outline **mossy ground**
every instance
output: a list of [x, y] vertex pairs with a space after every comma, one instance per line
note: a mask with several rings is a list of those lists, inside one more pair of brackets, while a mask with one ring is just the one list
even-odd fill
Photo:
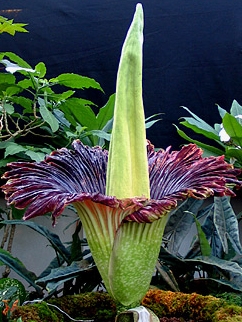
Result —
[[187, 320], [192, 320], [197, 322], [238, 321], [242, 321], [242, 307], [231, 304], [226, 302], [226, 301], [210, 295], [205, 296], [195, 293], [187, 294], [179, 292], [175, 292], [159, 290], [149, 290], [143, 300], [141, 304], [149, 308], [159, 317], [181, 317]]
[[[153, 311], [159, 318], [180, 318], [184, 321], [209, 322], [242, 322], [242, 307], [228, 303], [224, 300], [211, 296], [205, 296], [195, 293], [189, 294], [159, 290], [149, 290], [143, 300], [142, 304]], [[85, 293], [71, 296], [71, 295], [49, 300], [48, 303], [53, 305], [49, 306], [44, 302], [19, 307], [12, 313], [11, 322], [16, 322], [20, 315], [23, 322], [62, 322], [71, 321], [68, 317], [53, 307], [55, 305], [74, 319], [93, 319], [97, 322], [115, 322], [116, 308], [114, 301], [107, 293], [93, 292], [91, 293]]]

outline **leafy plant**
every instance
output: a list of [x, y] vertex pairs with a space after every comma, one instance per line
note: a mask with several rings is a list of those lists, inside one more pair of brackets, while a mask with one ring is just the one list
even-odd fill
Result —
[[28, 32], [25, 27], [28, 24], [22, 23], [14, 23], [14, 20], [12, 19], [9, 20], [8, 18], [1, 16], [0, 17], [0, 34], [4, 33], [5, 32], [13, 36], [14, 36], [16, 32]]
[[[210, 206], [195, 213], [199, 217], [200, 215], [205, 216], [205, 219], [202, 228], [210, 244], [211, 250], [211, 255], [203, 257], [205, 254], [198, 252], [198, 241], [194, 244], [190, 250], [182, 260], [185, 264], [189, 263], [191, 274], [184, 274], [190, 278], [193, 284], [195, 282], [193, 275], [195, 271], [200, 272], [202, 279], [196, 282], [206, 286], [208, 290], [212, 288], [214, 292], [220, 292], [228, 290], [242, 291], [241, 279], [242, 275], [241, 256], [241, 248], [239, 238], [240, 234], [238, 224], [241, 214], [235, 215], [229, 198], [221, 198], [223, 199], [214, 198], [214, 202], [211, 202]], [[242, 131], [242, 106], [234, 99], [229, 113], [218, 105], [218, 111], [221, 118], [221, 123], [211, 126], [187, 108], [183, 107], [191, 116], [182, 118], [180, 124], [186, 127], [190, 133], [189, 137], [181, 128], [177, 127], [178, 134], [187, 141], [195, 143], [202, 148], [205, 156], [220, 156], [225, 155], [226, 160], [238, 168], [242, 168], [242, 147], [241, 143]], [[191, 135], [195, 133], [201, 140], [193, 139]], [[197, 261], [193, 262], [194, 258]]]
[[[98, 144], [102, 146], [110, 139], [110, 132], [112, 127], [112, 123], [114, 96], [111, 96], [106, 105], [95, 115], [92, 109], [94, 105], [91, 101], [73, 96], [76, 90], [83, 90], [88, 88], [92, 88], [102, 91], [101, 87], [95, 80], [75, 74], [68, 73], [60, 75], [49, 80], [45, 78], [46, 72], [46, 68], [44, 63], [39, 63], [33, 68], [21, 58], [15, 54], [8, 52], [0, 53], [0, 62], [6, 66], [6, 73], [0, 73], [0, 116], [1, 126], [0, 138], [1, 142], [0, 147], [4, 152], [4, 159], [0, 162], [0, 167], [4, 167], [6, 163], [15, 159], [20, 159], [40, 161], [44, 158], [45, 154], [49, 153], [53, 147], [68, 146], [73, 139], [80, 139], [87, 144], [92, 146]], [[36, 139], [39, 137], [44, 139], [43, 143]], [[18, 73], [18, 77], [13, 76], [14, 73]]]
[[[189, 199], [180, 205], [178, 209], [173, 212], [166, 226], [162, 245], [157, 266], [157, 275], [154, 277], [153, 282], [163, 288], [178, 291], [183, 291], [189, 293], [194, 292], [216, 295], [227, 291], [242, 292], [242, 247], [240, 241], [238, 223], [240, 215], [236, 216], [231, 205], [228, 197], [215, 197], [214, 202], [204, 206], [202, 200]], [[182, 241], [187, 238], [194, 230], [194, 235], [190, 247], [183, 254], [180, 252]], [[197, 228], [197, 234], [194, 228], [194, 223]]]
[[[26, 297], [26, 295], [25, 288], [21, 282], [15, 279], [5, 278], [1, 279], [0, 280], [0, 305], [1, 311], [0, 315], [4, 315], [8, 317], [9, 318], [11, 313], [12, 313], [15, 308], [23, 303]], [[0, 319], [2, 321], [1, 316]]]
[[192, 116], [188, 117], [182, 117], [180, 124], [188, 129], [194, 133], [200, 135], [203, 140], [199, 141], [194, 139], [189, 136], [182, 130], [176, 126], [178, 134], [187, 141], [192, 142], [196, 144], [204, 150], [204, 156], [212, 155], [217, 156], [221, 155], [225, 155], [226, 159], [231, 162], [237, 167], [242, 167], [242, 106], [235, 100], [234, 100], [230, 109], [230, 113], [224, 109], [218, 106], [218, 111], [220, 115], [221, 119], [221, 124], [215, 124], [213, 127], [196, 115], [186, 107], [182, 107]]
[[[30, 221], [16, 220], [6, 220], [1, 222], [2, 226], [9, 225], [24, 225], [46, 238], [54, 250], [56, 255], [45, 270], [38, 276], [33, 272], [29, 271], [23, 263], [19, 259], [14, 257], [6, 250], [0, 249], [0, 257], [1, 265], [7, 265], [29, 284], [31, 286], [35, 289], [35, 293], [28, 295], [32, 299], [46, 297], [57, 296], [58, 294], [65, 295], [91, 291], [100, 285], [101, 285], [101, 278], [90, 253], [90, 249], [84, 249], [87, 244], [85, 239], [80, 240], [79, 235], [81, 225], [80, 221], [76, 226], [76, 229], [68, 246], [64, 245], [56, 234], [50, 231], [45, 227]], [[46, 289], [48, 291], [47, 296], [45, 293]]]

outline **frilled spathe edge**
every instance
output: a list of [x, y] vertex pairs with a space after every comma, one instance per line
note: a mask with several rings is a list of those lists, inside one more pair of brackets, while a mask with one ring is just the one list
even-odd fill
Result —
[[125, 210], [126, 215], [123, 221], [152, 222], [158, 219], [177, 206], [178, 201], [191, 197], [203, 199], [213, 195], [222, 196], [226, 195], [233, 196], [234, 192], [226, 184], [231, 184], [239, 186], [242, 184], [235, 177], [241, 172], [224, 161], [223, 157], [217, 157], [202, 158], [202, 150], [193, 144], [185, 145], [180, 151], [160, 150], [155, 152], [153, 146], [148, 142], [147, 151], [149, 170], [151, 199], [147, 200], [141, 196], [128, 198], [120, 200], [113, 196], [105, 196], [108, 151], [96, 147], [92, 148], [84, 145], [77, 139], [73, 144], [73, 150], [63, 148], [53, 152], [41, 162], [16, 162], [9, 164], [11, 170], [5, 173], [3, 178], [9, 180], [2, 187], [9, 204], [13, 204], [20, 209], [26, 208], [25, 220], [51, 212], [54, 219], [61, 214], [66, 206], [72, 203], [90, 201], [102, 204], [112, 208], [119, 208]]
[[[166, 215], [169, 211], [177, 206], [177, 201], [168, 199], [160, 200], [148, 200], [145, 198], [129, 198], [120, 200], [114, 197], [102, 195], [98, 193], [94, 194], [83, 193], [75, 196], [69, 196], [64, 199], [59, 195], [54, 195], [47, 200], [44, 195], [40, 195], [37, 201], [28, 206], [23, 218], [25, 220], [44, 215], [50, 212], [53, 220], [53, 226], [56, 222], [56, 218], [62, 214], [66, 206], [77, 203], [83, 203], [84, 207], [86, 202], [92, 201], [91, 202], [105, 205], [108, 209], [109, 206], [111, 212], [114, 213], [111, 209], [116, 208], [119, 214], [121, 209], [125, 215], [123, 222], [133, 221], [140, 223], [150, 223]], [[18, 203], [18, 209], [25, 209], [24, 204]]]
[[202, 157], [203, 151], [194, 144], [190, 144], [186, 146], [183, 146], [180, 151], [174, 151], [170, 152], [171, 147], [164, 150], [155, 151], [153, 145], [148, 145], [148, 152], [151, 199], [161, 199], [165, 196], [171, 198], [185, 199], [189, 197], [204, 199], [212, 195], [218, 196], [222, 196], [226, 195], [231, 196], [236, 196], [232, 189], [241, 187], [241, 182], [237, 178], [241, 173], [241, 169], [236, 169], [230, 164], [224, 161], [224, 156], [214, 157], [213, 156], [204, 158]]

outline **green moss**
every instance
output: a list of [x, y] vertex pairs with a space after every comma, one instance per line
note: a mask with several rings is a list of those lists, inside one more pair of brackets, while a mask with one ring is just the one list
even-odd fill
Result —
[[63, 321], [62, 317], [61, 320], [48, 306], [45, 302], [40, 302], [42, 303], [30, 304], [32, 305], [21, 306], [15, 309], [12, 314], [10, 322], [16, 322], [20, 316], [23, 322], [31, 322], [29, 321], [38, 322], [61, 322]]
[[237, 305], [238, 306], [242, 306], [242, 297], [241, 293], [227, 292], [223, 292], [225, 293], [216, 294], [216, 297], [220, 298], [231, 304]]
[[98, 292], [91, 292], [89, 293], [85, 293], [74, 295], [68, 295], [61, 298], [57, 298], [49, 300], [49, 303], [57, 306], [73, 318], [78, 319], [90, 319], [95, 318], [95, 322], [102, 321], [109, 322], [113, 322], [117, 312], [116, 307], [114, 300], [106, 293]]
[[71, 295], [53, 299], [49, 300], [48, 304], [44, 302], [22, 306], [18, 307], [13, 313], [11, 318], [11, 322], [16, 322], [19, 317], [21, 317], [23, 322], [31, 321], [36, 322], [56, 322], [69, 321], [66, 315], [61, 313], [59, 310], [51, 306], [47, 306], [50, 304], [54, 305], [66, 313], [71, 317], [75, 319], [91, 319], [95, 318], [95, 322], [113, 322], [115, 318], [116, 314], [116, 307], [114, 302], [110, 296], [107, 293], [93, 292], [75, 295]]

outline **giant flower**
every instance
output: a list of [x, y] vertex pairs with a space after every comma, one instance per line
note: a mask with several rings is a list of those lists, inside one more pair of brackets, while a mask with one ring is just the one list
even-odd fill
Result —
[[21, 209], [27, 208], [24, 218], [28, 219], [51, 212], [54, 222], [68, 204], [73, 204], [76, 208], [83, 225], [92, 254], [108, 291], [121, 306], [131, 308], [138, 305], [148, 289], [158, 255], [166, 222], [170, 211], [176, 207], [178, 202], [187, 198], [206, 198], [212, 195], [222, 196], [226, 195], [234, 196], [230, 186], [239, 185], [236, 175], [240, 172], [225, 162], [223, 157], [216, 157], [203, 158], [201, 149], [192, 144], [185, 146], [179, 151], [163, 150], [155, 151], [154, 147], [145, 139], [145, 126], [142, 99], [142, 54], [143, 32], [143, 7], [138, 3], [134, 17], [123, 46], [117, 79], [114, 121], [109, 152], [99, 147], [87, 147], [78, 140], [73, 142], [73, 149], [63, 148], [53, 152], [41, 162], [30, 163], [24, 162], [16, 162], [9, 165], [11, 169], [2, 176], [8, 180], [2, 188], [9, 203]]

